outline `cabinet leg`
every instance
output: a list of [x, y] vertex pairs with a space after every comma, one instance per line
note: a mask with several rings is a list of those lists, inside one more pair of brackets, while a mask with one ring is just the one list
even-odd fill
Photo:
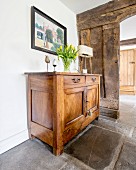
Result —
[[99, 116], [97, 117], [96, 118], [95, 120], [99, 120]]
[[30, 135], [30, 139], [33, 140], [35, 137], [36, 136]]
[[57, 148], [59, 149], [53, 148], [53, 154], [56, 156], [58, 156], [62, 154], [64, 149], [64, 147], [62, 148]]

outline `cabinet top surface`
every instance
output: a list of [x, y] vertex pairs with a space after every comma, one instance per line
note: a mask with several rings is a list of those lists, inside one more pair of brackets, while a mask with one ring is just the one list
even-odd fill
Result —
[[41, 74], [44, 75], [74, 75], [79, 76], [77, 75], [81, 76], [92, 75], [98, 76], [101, 76], [101, 74], [87, 74], [89, 73], [85, 74], [81, 73], [67, 72], [27, 72], [23, 74], [30, 75], [36, 74], [41, 75]]

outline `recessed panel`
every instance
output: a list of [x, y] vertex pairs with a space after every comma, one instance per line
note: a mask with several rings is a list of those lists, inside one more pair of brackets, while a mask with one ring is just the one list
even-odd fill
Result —
[[87, 110], [91, 109], [95, 107], [98, 108], [97, 104], [98, 105], [97, 95], [98, 97], [97, 93], [98, 95], [97, 90], [99, 89], [95, 88], [91, 88], [93, 89], [89, 89], [87, 92]]
[[53, 97], [52, 93], [37, 91], [33, 90], [32, 93], [32, 121], [37, 123], [47, 128], [52, 130], [53, 126], [52, 120], [53, 118], [52, 119], [53, 109]]
[[65, 124], [66, 124], [71, 121], [77, 118], [83, 114], [83, 92], [77, 92], [79, 93], [65, 94], [65, 104], [64, 102], [65, 106], [64, 104], [65, 112], [64, 110], [65, 114]]

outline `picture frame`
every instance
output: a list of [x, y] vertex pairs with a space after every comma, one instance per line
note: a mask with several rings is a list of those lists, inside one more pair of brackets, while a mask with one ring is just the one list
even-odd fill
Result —
[[63, 47], [64, 46], [67, 44], [67, 29], [66, 27], [62, 25], [58, 22], [35, 7], [33, 5], [31, 8], [31, 48], [37, 50], [48, 53], [52, 54], [57, 55], [56, 50], [58, 48], [61, 46]]

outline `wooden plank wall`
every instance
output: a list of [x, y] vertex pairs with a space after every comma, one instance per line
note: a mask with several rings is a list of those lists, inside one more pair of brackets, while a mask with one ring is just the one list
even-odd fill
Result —
[[120, 53], [120, 93], [123, 94], [135, 94], [136, 78], [136, 49], [132, 49], [128, 50], [122, 50]]
[[[115, 118], [116, 117], [118, 116], [119, 104], [119, 71], [120, 49], [120, 22], [129, 17], [136, 15], [136, 0], [113, 0], [115, 1], [110, 1], [110, 2], [93, 9], [87, 11], [77, 15], [77, 26], [79, 34], [79, 44], [89, 44], [94, 49], [93, 66], [93, 73], [95, 73], [102, 74], [101, 83], [101, 102], [100, 104], [102, 108], [106, 108], [110, 114], [110, 111], [113, 110], [115, 114]], [[82, 39], [82, 32], [86, 32], [89, 34], [87, 38]], [[88, 70], [90, 70], [89, 65], [88, 63]]]

